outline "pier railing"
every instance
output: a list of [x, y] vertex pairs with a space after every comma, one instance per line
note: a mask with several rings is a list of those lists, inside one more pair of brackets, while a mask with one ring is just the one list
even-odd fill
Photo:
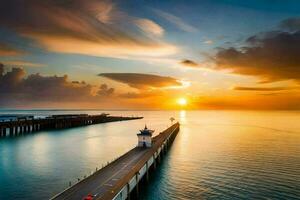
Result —
[[[138, 182], [142, 179], [144, 175], [149, 173], [149, 169], [153, 164], [156, 169], [156, 159], [160, 160], [161, 152], [166, 151], [167, 147], [172, 143], [176, 136], [179, 130], [179, 123], [177, 122], [167, 129], [160, 133], [160, 134], [153, 138], [153, 146], [138, 162], [132, 170], [120, 181], [112, 188], [111, 187], [111, 192], [107, 193], [99, 199], [103, 200], [114, 199], [112, 200], [126, 199], [129, 197], [130, 193], [133, 189], [138, 187]], [[130, 186], [130, 182], [135, 179], [135, 183]], [[144, 173], [142, 173], [143, 169], [145, 167]], [[125, 187], [128, 187], [125, 192]], [[127, 194], [121, 194], [122, 192]]]

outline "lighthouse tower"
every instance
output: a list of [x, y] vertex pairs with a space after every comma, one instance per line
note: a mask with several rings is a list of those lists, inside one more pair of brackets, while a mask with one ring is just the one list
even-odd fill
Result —
[[137, 134], [138, 138], [138, 147], [151, 147], [152, 145], [152, 135], [154, 131], [155, 130], [152, 130], [148, 129], [146, 125], [145, 124], [145, 128], [142, 130], [139, 131], [141, 132]]

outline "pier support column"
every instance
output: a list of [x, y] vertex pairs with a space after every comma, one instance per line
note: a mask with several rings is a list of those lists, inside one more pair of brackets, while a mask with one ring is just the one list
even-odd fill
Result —
[[15, 128], [15, 135], [18, 136], [19, 134], [19, 128], [18, 124]]
[[5, 137], [6, 135], [6, 127], [3, 127], [2, 130], [2, 137]]
[[5, 131], [6, 127], [1, 127], [0, 131], [1, 137], [5, 137], [6, 133]]
[[153, 164], [155, 170], [156, 168], [156, 162], [155, 155], [153, 155]]
[[12, 137], [13, 135], [13, 126], [10, 126], [9, 131], [9, 136]]
[[166, 142], [166, 146], [168, 150], [169, 144], [169, 137]]
[[139, 188], [138, 175], [140, 173], [136, 173], [135, 178], [136, 176], [136, 197], [138, 200], [139, 194]]
[[146, 181], [149, 182], [149, 171], [148, 160], [146, 163]]
[[130, 196], [130, 186], [128, 182], [127, 185], [127, 199], [130, 200], [131, 199]]
[[161, 160], [161, 155], [160, 154], [162, 153], [162, 149], [159, 154], [158, 152], [158, 155], [157, 157], [159, 164]]
[[7, 128], [5, 127], [4, 126], [3, 133], [3, 137], [6, 137]]

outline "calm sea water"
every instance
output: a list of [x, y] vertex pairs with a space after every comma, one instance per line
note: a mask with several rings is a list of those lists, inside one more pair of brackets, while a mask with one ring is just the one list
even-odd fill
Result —
[[[69, 181], [75, 182], [77, 178], [81, 178], [107, 162], [133, 148], [136, 144], [136, 132], [146, 124], [150, 127], [155, 129], [157, 133], [170, 125], [169, 118], [174, 117], [181, 122], [181, 130], [164, 160], [151, 177], [151, 183], [141, 192], [143, 200], [172, 199], [289, 199], [300, 199], [300, 112], [288, 112], [212, 111], [114, 111], [110, 114], [129, 116], [136, 115], [145, 116], [143, 120], [119, 122], [55, 131], [45, 131], [22, 137], [4, 139], [0, 139], [0, 199], [47, 199], [65, 188]], [[0, 114], [15, 113], [43, 115], [63, 113], [87, 113], [94, 114], [102, 111], [0, 111]]]

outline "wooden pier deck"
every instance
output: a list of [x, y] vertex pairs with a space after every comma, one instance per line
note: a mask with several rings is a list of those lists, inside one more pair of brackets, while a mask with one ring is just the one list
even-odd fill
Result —
[[153, 144], [151, 148], [146, 148], [136, 147], [102, 169], [94, 173], [94, 174], [78, 183], [52, 198], [55, 200], [67, 200], [76, 199], [81, 200], [89, 194], [93, 195], [95, 199], [99, 200], [118, 199], [127, 199], [133, 189], [138, 187], [138, 183], [144, 175], [148, 178], [149, 169], [151, 166], [156, 167], [156, 160], [159, 160], [162, 152], [166, 151], [169, 146], [176, 136], [179, 130], [179, 123], [176, 123], [153, 138]]
[[95, 115], [79, 114], [75, 115], [52, 115], [48, 117], [35, 119], [33, 116], [29, 116], [17, 117], [12, 120], [12, 119], [5, 121], [0, 121], [0, 138], [24, 135], [27, 134], [39, 131], [46, 130], [62, 129], [89, 125], [103, 123], [128, 120], [142, 119], [144, 117], [130, 117], [114, 116], [110, 116], [106, 114]]

